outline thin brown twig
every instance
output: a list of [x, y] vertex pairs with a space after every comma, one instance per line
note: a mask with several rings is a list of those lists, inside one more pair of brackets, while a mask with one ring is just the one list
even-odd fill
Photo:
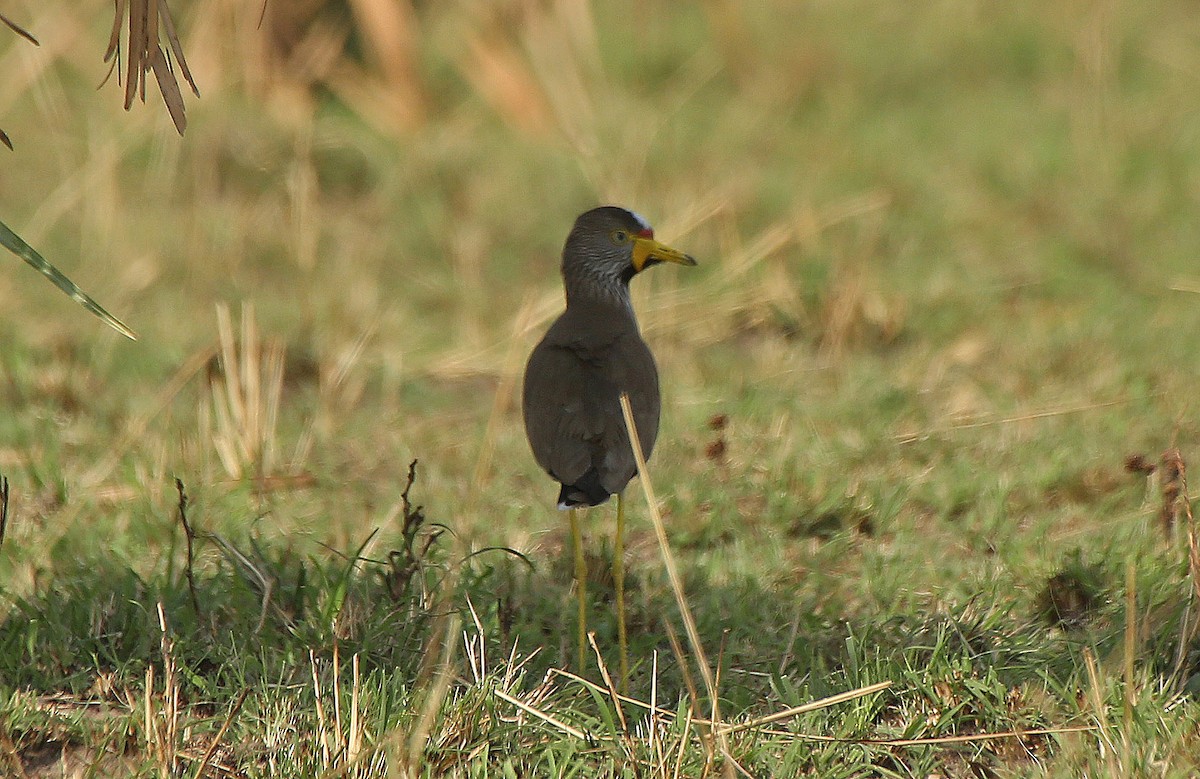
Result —
[[10, 490], [9, 483], [7, 477], [0, 475], [0, 546], [2, 546], [4, 541], [7, 526]]
[[178, 513], [180, 521], [185, 533], [186, 545], [186, 577], [193, 609], [198, 621], [203, 617], [199, 604], [194, 577], [194, 541], [195, 535], [187, 517], [188, 498], [182, 479], [175, 478], [175, 483], [178, 495]]
[[36, 37], [4, 15], [0, 13], [0, 23], [2, 23], [18, 35], [34, 45], [40, 47], [40, 44]]
[[192, 779], [201, 779], [211, 760], [213, 755], [234, 719], [242, 707], [251, 689], [247, 687], [242, 690], [219, 729], [210, 742], [202, 756], [198, 767]]

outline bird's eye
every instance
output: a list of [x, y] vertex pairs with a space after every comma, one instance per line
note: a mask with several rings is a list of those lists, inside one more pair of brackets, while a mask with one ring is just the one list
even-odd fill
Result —
[[617, 230], [612, 233], [612, 237], [615, 242], [621, 244], [627, 242], [629, 238], [629, 234], [623, 230]]

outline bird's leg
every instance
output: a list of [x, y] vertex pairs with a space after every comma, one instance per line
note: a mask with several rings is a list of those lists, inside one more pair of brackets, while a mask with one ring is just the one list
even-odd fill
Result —
[[570, 525], [574, 555], [575, 581], [578, 609], [577, 614], [577, 632], [578, 666], [577, 671], [582, 674], [585, 666], [586, 626], [586, 588], [587, 570], [577, 509], [571, 508], [569, 512]]
[[620, 689], [623, 695], [628, 693], [628, 656], [625, 603], [624, 540], [624, 509], [623, 491], [617, 494], [617, 513], [616, 536], [613, 563], [613, 574], [615, 585], [616, 608], [618, 617], [618, 638], [620, 657]]

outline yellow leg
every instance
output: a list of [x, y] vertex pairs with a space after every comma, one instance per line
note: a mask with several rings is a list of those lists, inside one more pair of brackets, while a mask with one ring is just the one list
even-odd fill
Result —
[[628, 656], [625, 602], [624, 545], [623, 537], [624, 531], [623, 492], [617, 494], [617, 519], [616, 536], [613, 563], [613, 573], [615, 585], [616, 606], [618, 617], [618, 638], [620, 657], [620, 691], [626, 695], [628, 691]]
[[585, 667], [586, 628], [586, 590], [587, 570], [580, 527], [576, 509], [570, 509], [569, 513], [571, 534], [574, 553], [575, 581], [578, 608], [577, 617], [577, 635], [578, 663], [577, 672], [582, 674]]

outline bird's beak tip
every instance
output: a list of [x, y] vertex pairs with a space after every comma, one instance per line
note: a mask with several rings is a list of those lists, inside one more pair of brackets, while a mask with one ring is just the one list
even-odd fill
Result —
[[636, 240], [634, 250], [634, 267], [640, 271], [651, 261], [664, 262], [669, 262], [685, 266], [696, 266], [697, 262], [692, 256], [649, 238], [641, 238]]

